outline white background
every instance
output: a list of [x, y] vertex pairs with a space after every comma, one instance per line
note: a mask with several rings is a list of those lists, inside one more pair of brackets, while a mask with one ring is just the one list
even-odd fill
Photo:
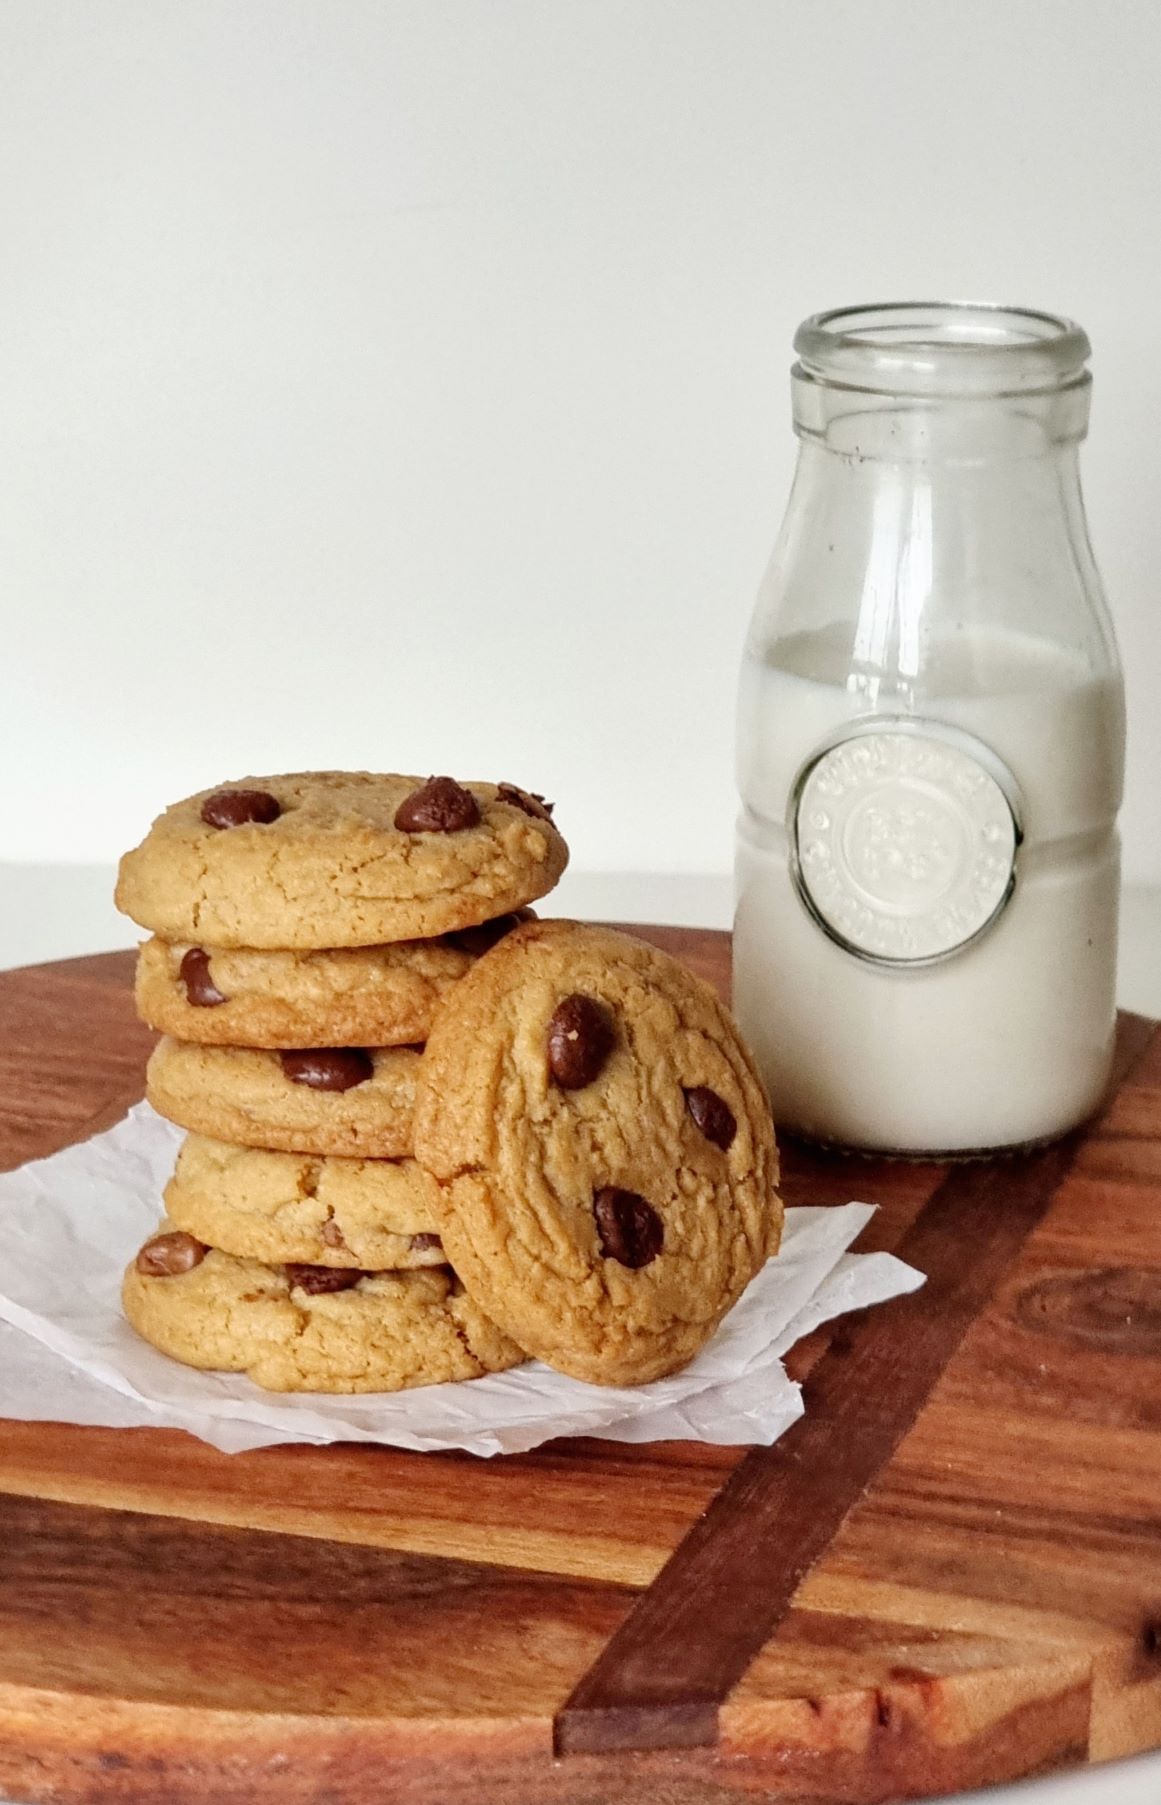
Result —
[[1008, 298], [1075, 313], [1095, 341], [1096, 400], [1085, 474], [1092, 524], [1128, 667], [1131, 731], [1126, 872], [1161, 881], [1161, 709], [1157, 705], [1161, 360], [1158, 350], [1161, 9], [1148, 0], [471, 0], [5, 0], [0, 9], [0, 765], [0, 860], [111, 861], [168, 799], [230, 775], [332, 763], [509, 778], [555, 795], [579, 871], [726, 872], [732, 852], [732, 696], [745, 620], [781, 514], [793, 459], [786, 378], [794, 324], [820, 305], [908, 294]]

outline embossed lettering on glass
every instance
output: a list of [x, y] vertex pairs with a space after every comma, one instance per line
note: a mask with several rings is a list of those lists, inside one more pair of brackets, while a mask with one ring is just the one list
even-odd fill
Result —
[[973, 305], [901, 304], [820, 315], [800, 327], [792, 382], [800, 458], [782, 532], [750, 626], [739, 696], [735, 1008], [760, 1057], [780, 1124], [816, 1138], [892, 1152], [961, 1153], [1032, 1143], [1065, 1131], [1099, 1104], [1112, 1055], [1124, 722], [1120, 665], [1083, 518], [1077, 455], [1089, 412], [1088, 340], [1077, 325], [1045, 314]]

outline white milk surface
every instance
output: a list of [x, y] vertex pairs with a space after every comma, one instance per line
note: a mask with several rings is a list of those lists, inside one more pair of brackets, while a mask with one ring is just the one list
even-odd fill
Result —
[[[1115, 823], [1123, 779], [1123, 702], [1116, 678], [1093, 678], [1082, 658], [1048, 642], [999, 628], [974, 628], [936, 642], [925, 654], [921, 693], [876, 694], [874, 679], [850, 677], [849, 636], [836, 631], [796, 636], [775, 646], [769, 662], [747, 661], [739, 698], [738, 776], [743, 805], [738, 835], [733, 1007], [765, 1073], [777, 1124], [813, 1137], [881, 1151], [952, 1152], [1016, 1145], [1057, 1134], [1094, 1111], [1107, 1082], [1114, 1030], [1119, 844]], [[906, 713], [967, 732], [1004, 762], [1019, 787], [1023, 830], [1014, 895], [996, 922], [978, 941], [936, 963], [907, 969], [873, 964], [835, 944], [807, 912], [791, 876], [787, 815], [793, 784], [804, 763], [849, 722]]]

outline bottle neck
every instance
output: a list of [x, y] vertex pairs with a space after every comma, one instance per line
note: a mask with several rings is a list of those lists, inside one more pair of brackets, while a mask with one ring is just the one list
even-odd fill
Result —
[[884, 394], [823, 381], [799, 363], [792, 372], [794, 428], [801, 440], [844, 458], [894, 465], [917, 464], [932, 466], [1007, 464], [1041, 458], [1059, 470], [1061, 456], [1075, 468], [1075, 448], [1086, 434], [1092, 384], [1086, 372], [1066, 386], [1041, 392], [1000, 394], [923, 396]]
[[862, 684], [880, 707], [886, 695], [917, 709], [944, 680], [939, 671], [966, 665], [967, 687], [995, 688], [998, 663], [1103, 677], [1117, 672], [1115, 643], [1087, 536], [1077, 457], [1089, 412], [1088, 339], [1080, 327], [1060, 316], [984, 304], [904, 302], [837, 310], [804, 320], [796, 335], [792, 390], [800, 452], [793, 491], [750, 635], [752, 655], [774, 665], [802, 658], [815, 670], [824, 647], [845, 691]]

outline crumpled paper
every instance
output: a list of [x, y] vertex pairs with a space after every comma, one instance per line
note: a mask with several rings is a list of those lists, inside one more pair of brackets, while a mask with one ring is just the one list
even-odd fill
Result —
[[344, 1397], [267, 1394], [243, 1376], [196, 1372], [161, 1355], [137, 1336], [120, 1312], [122, 1270], [161, 1218], [161, 1196], [183, 1136], [143, 1103], [110, 1131], [0, 1177], [0, 1418], [182, 1428], [226, 1452], [285, 1442], [371, 1441], [416, 1450], [463, 1450], [482, 1456], [526, 1450], [553, 1437], [587, 1435], [627, 1441], [683, 1439], [723, 1444], [773, 1443], [803, 1412], [800, 1388], [788, 1379], [780, 1358], [802, 1335], [837, 1315], [917, 1289], [924, 1276], [888, 1254], [850, 1255], [847, 1250], [874, 1211], [866, 1204], [788, 1210], [782, 1250], [753, 1281], [706, 1348], [681, 1372], [643, 1387], [615, 1389], [587, 1385], [532, 1361], [510, 1372], [399, 1393]]

